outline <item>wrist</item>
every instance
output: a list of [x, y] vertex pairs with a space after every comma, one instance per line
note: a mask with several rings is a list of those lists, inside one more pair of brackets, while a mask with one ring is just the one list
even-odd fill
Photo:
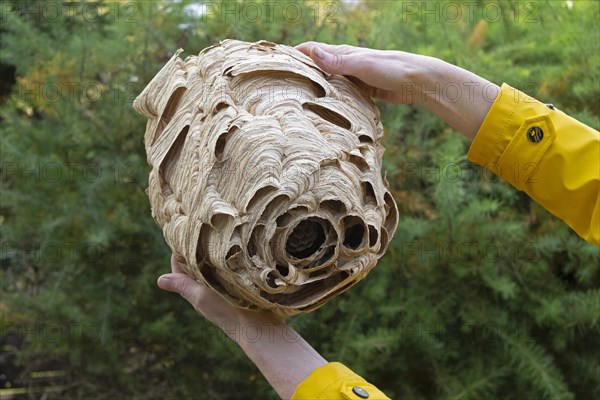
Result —
[[429, 62], [425, 62], [416, 79], [417, 85], [415, 103], [420, 105], [443, 120], [472, 141], [499, 91], [498, 86], [475, 74], [462, 68], [438, 59], [427, 57]]
[[415, 94], [413, 103], [428, 108], [434, 103], [439, 103], [441, 98], [441, 93], [442, 89], [447, 83], [452, 81], [451, 76], [451, 70], [454, 66], [434, 57], [424, 56], [420, 56], [419, 67], [413, 72], [412, 80]]

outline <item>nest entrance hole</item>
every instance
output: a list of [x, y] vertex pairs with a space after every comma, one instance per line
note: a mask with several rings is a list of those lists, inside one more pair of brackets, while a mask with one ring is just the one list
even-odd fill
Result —
[[364, 234], [364, 227], [361, 225], [355, 225], [346, 229], [345, 232], [344, 245], [352, 249], [355, 249], [359, 247], [363, 240]]
[[354, 216], [348, 216], [343, 219], [344, 232], [343, 245], [348, 248], [355, 250], [359, 248], [362, 245], [366, 235], [366, 227], [364, 221], [360, 217]]
[[286, 244], [286, 252], [297, 259], [303, 259], [310, 256], [320, 249], [326, 239], [326, 233], [323, 225], [327, 223], [326, 221], [319, 219], [305, 219], [296, 226], [288, 237]]

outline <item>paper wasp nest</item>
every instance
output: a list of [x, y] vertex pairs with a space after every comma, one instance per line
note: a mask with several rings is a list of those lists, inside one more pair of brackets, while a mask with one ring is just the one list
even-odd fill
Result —
[[154, 219], [162, 228], [167, 242], [187, 274], [211, 287], [231, 303], [245, 308], [268, 309], [282, 316], [313, 310], [362, 279], [384, 253], [397, 225], [398, 214], [396, 205], [381, 176], [383, 130], [376, 107], [357, 85], [344, 77], [324, 73], [306, 56], [293, 48], [264, 41], [253, 43], [225, 40], [183, 60], [176, 53], [134, 102], [134, 108], [148, 118], [144, 141], [151, 170], [147, 190]]

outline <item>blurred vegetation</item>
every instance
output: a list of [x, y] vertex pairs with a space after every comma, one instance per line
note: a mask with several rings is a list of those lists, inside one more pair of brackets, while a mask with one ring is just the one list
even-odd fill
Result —
[[[597, 129], [600, 125], [600, 3], [596, 1], [336, 2], [205, 2], [203, 7], [181, 2], [1, 2], [1, 202], [0, 206], [2, 343], [0, 389], [27, 398], [176, 398], [259, 399], [276, 397], [269, 385], [238, 348], [196, 314], [184, 300], [156, 288], [155, 279], [169, 269], [169, 253], [159, 228], [153, 222], [145, 192], [148, 171], [143, 145], [144, 118], [132, 111], [131, 102], [179, 46], [190, 55], [221, 39], [266, 40], [293, 45], [308, 40], [402, 50], [440, 57], [499, 83], [505, 82], [557, 107]], [[294, 317], [289, 320], [327, 359], [342, 361], [397, 399], [600, 399], [600, 252], [523, 194], [464, 160], [469, 143], [433, 116], [416, 107], [380, 104], [386, 135], [385, 168], [402, 216], [388, 254], [363, 282], [312, 314]]]

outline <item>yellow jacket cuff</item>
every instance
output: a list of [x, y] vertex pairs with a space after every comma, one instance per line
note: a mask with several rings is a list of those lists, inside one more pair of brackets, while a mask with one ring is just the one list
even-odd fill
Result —
[[365, 399], [374, 400], [390, 400], [384, 393], [342, 364], [337, 362], [332, 362], [316, 369], [297, 387], [292, 399], [297, 400], [315, 400], [320, 399], [335, 400], [339, 399], [350, 400], [361, 400]]
[[503, 83], [500, 92], [487, 115], [474, 140], [467, 157], [471, 161], [489, 169], [518, 189], [524, 191], [533, 199], [553, 214], [565, 222], [582, 237], [592, 243], [600, 244], [600, 218], [599, 203], [600, 181], [600, 136], [599, 132], [570, 117], [551, 105], [546, 105]]

